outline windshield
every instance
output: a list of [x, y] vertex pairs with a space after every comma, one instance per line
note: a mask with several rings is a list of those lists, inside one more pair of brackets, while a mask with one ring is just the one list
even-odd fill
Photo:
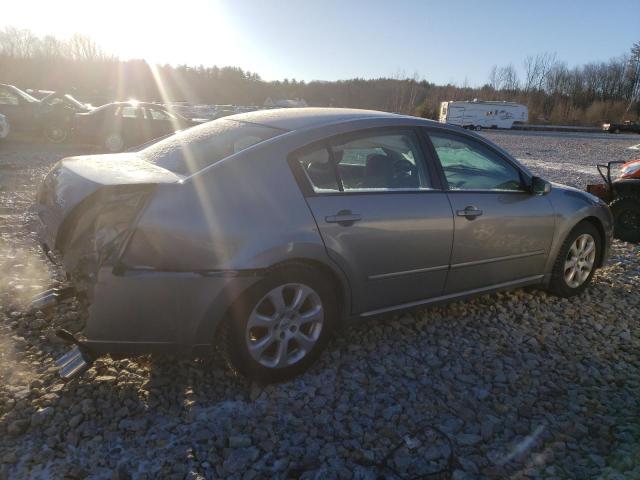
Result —
[[39, 103], [39, 100], [25, 92], [19, 89], [14, 87], [14, 92], [28, 102], [35, 103]]
[[140, 153], [146, 160], [176, 173], [187, 175], [192, 174], [229, 156], [242, 150], [283, 133], [284, 131], [273, 127], [225, 119], [220, 119], [179, 132], [144, 149]]
[[68, 94], [67, 94], [63, 96], [67, 101], [69, 103], [80, 109], [86, 108], [84, 104], [80, 102], [72, 96]]

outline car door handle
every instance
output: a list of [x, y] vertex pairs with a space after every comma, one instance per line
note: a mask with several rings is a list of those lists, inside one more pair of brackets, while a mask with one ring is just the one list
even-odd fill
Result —
[[473, 206], [468, 206], [463, 210], [457, 210], [457, 212], [456, 212], [458, 216], [462, 216], [472, 220], [479, 216], [483, 215], [483, 211]]
[[362, 219], [361, 215], [352, 213], [350, 210], [343, 210], [334, 215], [326, 216], [324, 220], [328, 223], [337, 223], [346, 226], [352, 225], [353, 223]]

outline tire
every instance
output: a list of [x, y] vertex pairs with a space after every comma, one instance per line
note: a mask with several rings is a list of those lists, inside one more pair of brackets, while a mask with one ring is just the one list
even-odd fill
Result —
[[620, 132], [619, 128], [615, 128], [613, 131], [614, 134], [619, 134]]
[[111, 153], [116, 153], [121, 152], [124, 148], [124, 140], [122, 136], [119, 132], [111, 132], [104, 137], [103, 145], [106, 150]]
[[46, 127], [44, 133], [45, 136], [50, 142], [58, 144], [63, 143], [68, 137], [69, 132], [67, 128], [55, 125], [51, 125]]
[[5, 122], [4, 128], [0, 129], [0, 140], [5, 140], [10, 137], [11, 130], [10, 125], [8, 121]]
[[476, 131], [480, 131], [482, 130], [482, 126], [480, 125], [476, 125], [475, 128]]
[[[315, 269], [304, 265], [297, 265], [275, 270], [244, 293], [233, 305], [222, 326], [218, 345], [224, 358], [231, 369], [257, 382], [270, 383], [288, 380], [306, 371], [321, 355], [337, 323], [338, 310], [335, 292], [329, 280]], [[279, 310], [272, 299], [283, 299]], [[298, 295], [301, 300], [297, 309], [292, 308]], [[304, 321], [303, 315], [313, 320]]]
[[[602, 250], [602, 240], [598, 231], [591, 223], [585, 221], [577, 225], [569, 234], [561, 247], [553, 267], [551, 280], [548, 291], [554, 295], [566, 298], [580, 294], [586, 289], [590, 282], [596, 269], [596, 265]], [[586, 256], [587, 246], [581, 252], [580, 247], [581, 238], [588, 241], [590, 237], [594, 249]], [[570, 261], [574, 261], [574, 276], [571, 276]]]
[[613, 201], [610, 205], [611, 210], [614, 217], [614, 237], [624, 241], [636, 243], [640, 242], [640, 198], [632, 197], [622, 197]]

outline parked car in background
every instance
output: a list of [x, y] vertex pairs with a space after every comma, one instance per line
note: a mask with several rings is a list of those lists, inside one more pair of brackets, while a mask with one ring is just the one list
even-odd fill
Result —
[[304, 371], [318, 356], [340, 323], [508, 288], [537, 284], [564, 298], [581, 293], [608, 257], [613, 227], [609, 207], [590, 194], [538, 178], [508, 153], [482, 136], [428, 120], [373, 111], [309, 108], [260, 111], [224, 118], [180, 132], [135, 153], [78, 157], [60, 161], [45, 178], [37, 195], [37, 208], [44, 250], [55, 249], [74, 284], [91, 302], [83, 338], [62, 335], [79, 346], [59, 361], [64, 377], [82, 371], [96, 355], [157, 352], [204, 354], [217, 343], [234, 369], [262, 382], [282, 380]]
[[176, 131], [184, 129], [200, 123], [202, 121], [187, 119], [174, 112], [170, 112], [161, 105], [150, 103], [131, 101], [129, 102], [116, 102], [104, 105], [85, 113], [76, 113], [74, 121], [73, 136], [77, 141], [90, 143], [101, 146], [109, 152], [115, 153]]
[[513, 102], [499, 101], [482, 101], [474, 100], [472, 101], [455, 101], [441, 102], [439, 122], [444, 123], [461, 126], [465, 128], [477, 130], [483, 128], [494, 128], [511, 129], [513, 125], [518, 123], [522, 124], [528, 122], [528, 108], [524, 105], [518, 104]]
[[631, 121], [625, 121], [621, 123], [604, 123], [602, 126], [602, 130], [611, 133], [620, 133], [625, 132], [640, 133], [640, 123]]
[[4, 139], [8, 137], [10, 130], [9, 122], [8, 121], [5, 115], [1, 114], [0, 115], [0, 139]]
[[79, 101], [71, 95], [63, 92], [51, 92], [41, 99], [41, 103], [47, 107], [46, 112], [43, 116], [43, 124], [42, 128], [44, 136], [50, 141], [56, 143], [61, 143], [68, 139], [72, 130], [76, 113], [86, 113], [93, 110], [92, 106]]
[[12, 85], [4, 84], [0, 84], [0, 114], [4, 115], [10, 123], [12, 133], [22, 133], [39, 134], [42, 129], [42, 122], [44, 110], [40, 101], [27, 93]]

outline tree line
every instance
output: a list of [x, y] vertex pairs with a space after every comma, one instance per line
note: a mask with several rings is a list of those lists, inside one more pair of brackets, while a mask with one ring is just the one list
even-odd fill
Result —
[[262, 105], [266, 98], [303, 98], [311, 106], [331, 106], [375, 109], [438, 118], [440, 101], [453, 100], [503, 100], [520, 102], [528, 106], [530, 123], [540, 123], [597, 125], [601, 122], [640, 118], [640, 42], [635, 43], [627, 53], [604, 62], [595, 62], [571, 68], [552, 53], [543, 53], [525, 58], [520, 71], [512, 64], [492, 67], [484, 86], [472, 88], [466, 85], [436, 85], [415, 75], [409, 77], [400, 72], [388, 78], [304, 82], [291, 79], [264, 81], [259, 74], [235, 67], [150, 65], [144, 60], [121, 60], [107, 53], [88, 37], [75, 35], [68, 39], [59, 39], [50, 35], [38, 36], [27, 30], [6, 27], [0, 34], [0, 82], [13, 84], [24, 89], [29, 88], [66, 91], [74, 94], [80, 99], [96, 104], [132, 98], [149, 101], [175, 102], [182, 101], [211, 104]]

